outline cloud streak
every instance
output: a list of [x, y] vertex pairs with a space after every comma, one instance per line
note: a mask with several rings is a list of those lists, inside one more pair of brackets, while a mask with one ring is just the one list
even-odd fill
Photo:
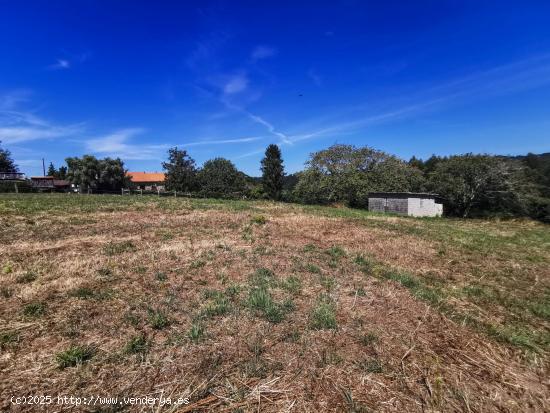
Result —
[[229, 144], [244, 143], [257, 141], [263, 138], [261, 137], [243, 137], [245, 138], [224, 139], [212, 140], [208, 140], [192, 142], [183, 144], [178, 146], [186, 147], [193, 146], [211, 145], [220, 144]]
[[45, 139], [54, 139], [73, 136], [79, 133], [83, 130], [83, 124], [63, 125], [57, 125], [40, 117], [31, 111], [19, 109], [20, 103], [28, 100], [29, 92], [22, 93], [17, 91], [0, 97], [0, 140], [5, 144], [14, 144]]
[[87, 150], [93, 153], [114, 157], [120, 157], [129, 160], [145, 160], [158, 159], [163, 156], [163, 152], [167, 149], [168, 145], [153, 145], [129, 143], [128, 141], [135, 137], [144, 133], [146, 129], [140, 128], [125, 128], [113, 132], [103, 136], [89, 139], [84, 142]]
[[[423, 87], [408, 93], [412, 98], [405, 102], [390, 104], [388, 110], [377, 113], [371, 113], [360, 116], [356, 116], [351, 119], [322, 127], [312, 131], [295, 134], [290, 134], [287, 138], [292, 143], [323, 136], [339, 133], [356, 131], [374, 125], [403, 120], [412, 116], [418, 115], [431, 111], [443, 110], [453, 105], [462, 104], [478, 99], [483, 99], [520, 92], [545, 85], [550, 84], [550, 54], [545, 54], [498, 66], [433, 86], [429, 87]], [[357, 112], [357, 104], [352, 110]], [[365, 103], [359, 106], [369, 106]]]
[[266, 59], [275, 56], [277, 53], [276, 49], [267, 46], [261, 45], [260, 45], [255, 48], [254, 49], [251, 54], [251, 61], [254, 62], [264, 59]]
[[231, 95], [243, 92], [247, 89], [249, 80], [245, 74], [236, 74], [238, 75], [231, 76], [225, 84], [223, 88], [223, 93], [226, 95]]
[[69, 60], [65, 59], [57, 59], [55, 64], [48, 66], [49, 69], [54, 70], [60, 70], [69, 69], [71, 66], [71, 64]]

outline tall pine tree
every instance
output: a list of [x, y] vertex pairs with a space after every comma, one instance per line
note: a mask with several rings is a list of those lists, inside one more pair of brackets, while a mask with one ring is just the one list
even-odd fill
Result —
[[47, 176], [57, 177], [57, 171], [53, 163], [51, 161], [50, 163], [47, 172]]
[[265, 151], [265, 157], [261, 160], [262, 180], [262, 184], [264, 192], [270, 199], [277, 200], [281, 198], [283, 186], [284, 174], [284, 168], [280, 148], [274, 144], [270, 144]]

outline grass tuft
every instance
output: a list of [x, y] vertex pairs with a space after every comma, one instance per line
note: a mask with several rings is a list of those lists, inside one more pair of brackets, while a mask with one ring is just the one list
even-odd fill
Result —
[[108, 256], [112, 256], [121, 254], [127, 252], [134, 252], [138, 249], [131, 240], [127, 240], [120, 242], [110, 242], [104, 246], [104, 253]]
[[39, 317], [45, 314], [46, 310], [46, 306], [44, 303], [40, 302], [34, 302], [25, 305], [22, 310], [22, 314], [25, 316], [34, 318]]
[[144, 334], [137, 334], [139, 335], [132, 336], [126, 344], [124, 349], [124, 353], [129, 354], [143, 354], [147, 352], [149, 348], [149, 342]]
[[310, 323], [312, 328], [317, 330], [326, 329], [337, 329], [336, 311], [336, 307], [333, 301], [329, 296], [325, 295], [319, 296], [314, 308], [312, 310]]
[[152, 328], [158, 330], [164, 329], [170, 325], [170, 321], [166, 315], [162, 310], [156, 309], [149, 309], [148, 316], [148, 321]]
[[256, 215], [251, 218], [251, 223], [258, 225], [263, 225], [267, 223], [267, 219], [265, 216], [261, 215]]
[[21, 275], [16, 278], [16, 282], [21, 284], [26, 283], [30, 283], [36, 280], [37, 279], [37, 275], [33, 272], [29, 271]]
[[206, 330], [205, 326], [199, 321], [195, 321], [191, 326], [190, 330], [188, 331], [187, 335], [191, 342], [196, 343], [200, 342], [201, 341], [205, 338]]
[[0, 334], [0, 349], [3, 350], [14, 345], [19, 342], [20, 338], [19, 334], [15, 331], [6, 331], [1, 333]]
[[64, 351], [57, 354], [56, 357], [57, 364], [60, 369], [63, 369], [80, 365], [88, 361], [93, 357], [96, 352], [95, 347], [91, 346], [71, 346], [70, 348]]

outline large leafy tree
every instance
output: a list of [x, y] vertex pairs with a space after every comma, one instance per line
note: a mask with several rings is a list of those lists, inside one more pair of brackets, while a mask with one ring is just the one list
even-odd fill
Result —
[[195, 165], [195, 161], [189, 156], [185, 150], [179, 150], [175, 147], [168, 150], [168, 162], [163, 162], [163, 168], [166, 172], [166, 177], [165, 181], [166, 189], [179, 191], [190, 192], [197, 189], [197, 169]]
[[499, 200], [498, 204], [502, 205], [514, 202], [515, 195], [513, 191], [512, 172], [508, 163], [496, 157], [485, 155], [464, 154], [454, 156], [438, 161], [433, 170], [429, 175], [429, 185], [431, 189], [444, 197], [448, 213], [468, 218], [474, 209], [480, 209], [483, 205], [487, 211], [489, 205], [497, 204], [494, 200]]
[[232, 162], [223, 158], [216, 158], [205, 162], [198, 174], [198, 178], [200, 186], [200, 192], [203, 196], [212, 197], [229, 198], [243, 196], [246, 190], [246, 182], [244, 174], [238, 170]]
[[[17, 166], [14, 162], [11, 156], [11, 152], [6, 149], [2, 149], [0, 146], [0, 172], [14, 173], [18, 172], [18, 168]], [[1, 145], [1, 140], [0, 143]]]
[[265, 157], [261, 160], [262, 180], [262, 185], [264, 192], [270, 199], [279, 200], [281, 197], [284, 181], [284, 168], [280, 148], [274, 144], [270, 144], [265, 151]]
[[363, 207], [368, 204], [368, 193], [372, 191], [413, 191], [422, 189], [424, 185], [424, 180], [420, 170], [389, 154], [367, 147], [356, 148], [355, 146], [338, 144], [310, 155], [306, 170], [300, 174], [299, 180], [294, 192], [297, 199], [307, 203], [320, 203], [343, 202], [349, 205]]
[[98, 161], [99, 167], [99, 188], [103, 190], [110, 190], [117, 191], [124, 187], [126, 187], [128, 183], [128, 179], [126, 175], [127, 170], [124, 167], [123, 161], [119, 158], [114, 159], [110, 158], [105, 158]]
[[71, 183], [79, 185], [81, 191], [94, 190], [119, 190], [127, 184], [126, 171], [122, 160], [118, 158], [117, 159], [107, 158], [100, 160], [90, 155], [85, 155], [81, 158], [74, 157], [65, 159], [68, 166], [67, 174], [67, 178]]

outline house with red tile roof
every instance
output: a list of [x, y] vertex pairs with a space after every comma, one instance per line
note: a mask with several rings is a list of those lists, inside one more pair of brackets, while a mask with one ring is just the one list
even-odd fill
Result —
[[133, 187], [138, 189], [156, 191], [164, 191], [165, 187], [165, 174], [156, 172], [138, 172], [130, 171], [125, 174], [129, 179]]

